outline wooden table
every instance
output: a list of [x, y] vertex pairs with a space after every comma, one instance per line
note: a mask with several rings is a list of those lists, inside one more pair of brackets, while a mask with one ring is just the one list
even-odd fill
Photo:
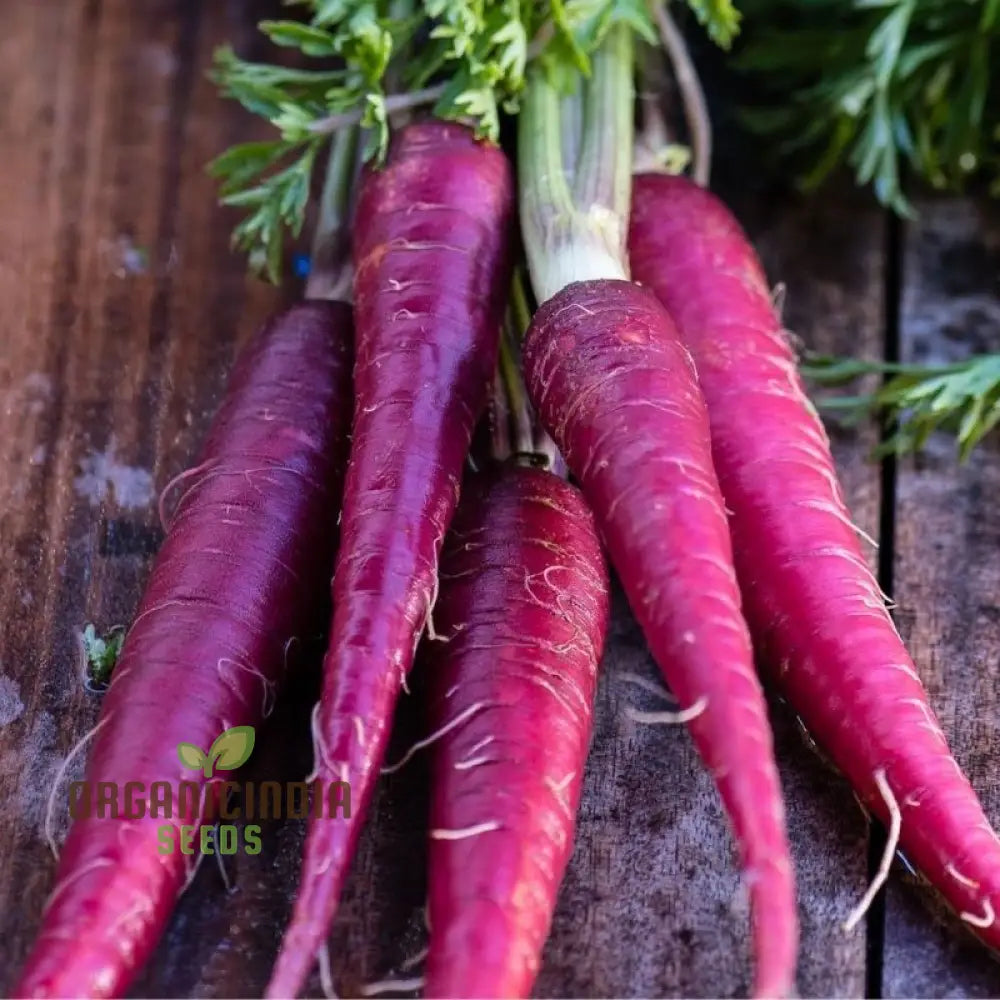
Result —
[[[80, 687], [78, 635], [85, 623], [127, 623], [160, 536], [153, 497], [191, 458], [217, 401], [235, 350], [281, 294], [244, 276], [243, 263], [227, 250], [231, 218], [219, 209], [203, 164], [226, 145], [259, 130], [239, 108], [219, 102], [204, 74], [214, 47], [228, 38], [242, 53], [264, 55], [252, 24], [270, 5], [232, 0], [42, 0], [6, 4], [0, 49], [0, 564], [0, 985], [10, 982], [36, 926], [54, 869], [41, 829], [45, 802], [62, 760], [96, 719], [100, 700]], [[748, 990], [747, 910], [732, 863], [731, 844], [712, 786], [681, 728], [636, 726], [623, 708], [647, 696], [623, 683], [622, 671], [655, 672], [620, 594], [601, 689], [577, 844], [538, 986], [539, 996], [738, 995]], [[787, 323], [811, 347], [876, 357], [943, 358], [1000, 347], [1000, 216], [995, 207], [957, 199], [920, 202], [920, 219], [904, 228], [859, 196], [825, 196], [804, 204], [786, 192], [746, 188], [746, 164], [720, 170], [744, 179], [727, 192], [759, 245], [770, 274], [788, 284]], [[990, 443], [958, 470], [949, 440], [934, 440], [923, 459], [879, 466], [867, 460], [876, 432], [835, 432], [835, 449], [854, 515], [883, 544], [872, 556], [956, 753], [995, 820], [1000, 820], [996, 659], [1000, 644], [1000, 452]], [[839, 929], [882, 849], [844, 785], [808, 748], [786, 706], [772, 706], [799, 878], [803, 932], [799, 986], [803, 995], [998, 997], [1000, 969], [952, 920], [941, 922], [901, 870], [855, 934]], [[264, 854], [229, 863], [230, 894], [214, 864], [203, 865], [135, 992], [137, 996], [250, 996], [261, 992], [293, 892], [303, 829], [289, 823], [264, 829]], [[423, 944], [425, 770], [420, 760], [384, 783], [337, 925], [332, 948], [336, 981], [344, 994], [391, 974]], [[294, 777], [310, 765], [308, 714], [316, 677], [303, 675], [259, 739], [254, 774]], [[410, 698], [402, 707], [394, 754], [419, 731], [419, 709]]]

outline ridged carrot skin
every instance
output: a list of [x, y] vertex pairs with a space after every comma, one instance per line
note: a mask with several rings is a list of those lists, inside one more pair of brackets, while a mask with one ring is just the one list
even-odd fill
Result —
[[867, 808], [886, 822], [889, 813], [873, 777], [882, 770], [902, 812], [901, 849], [989, 946], [1000, 949], [1000, 846], [974, 792], [950, 753], [916, 670], [894, 626], [863, 554], [838, 482], [826, 434], [800, 383], [794, 356], [774, 311], [763, 269], [740, 226], [720, 200], [684, 179], [642, 175], [635, 182], [630, 244], [634, 277], [650, 287], [672, 314], [696, 362], [711, 421], [715, 463], [731, 518], [736, 564], [752, 633], [776, 682], [820, 745], [849, 780]]
[[708, 418], [691, 359], [666, 312], [649, 291], [626, 281], [587, 281], [572, 284], [540, 306], [524, 346], [524, 369], [529, 392], [540, 417], [581, 484], [630, 603], [655, 658], [681, 708], [705, 707], [689, 724], [695, 744], [713, 774], [731, 820], [753, 906], [757, 996], [781, 996], [793, 990], [797, 935], [794, 883], [785, 828], [783, 806], [766, 707], [753, 662], [749, 634], [741, 612], [726, 515], [711, 459]]
[[432, 777], [428, 920], [430, 930], [424, 994], [430, 997], [528, 997], [537, 974], [562, 877], [571, 854], [576, 813], [590, 737], [597, 670], [607, 628], [609, 605], [607, 573], [592, 515], [578, 490], [547, 471], [513, 466], [492, 480], [466, 487], [442, 557], [436, 625], [444, 641], [425, 644], [434, 730], [462, 720], [435, 744]]
[[[207, 750], [222, 731], [237, 725], [257, 725], [269, 710], [296, 640], [320, 629], [325, 587], [330, 577], [351, 410], [351, 311], [347, 305], [316, 301], [297, 305], [269, 322], [242, 354], [204, 448], [176, 509], [106, 695], [86, 774], [88, 782], [141, 782], [147, 796], [153, 782], [205, 781], [200, 772], [183, 768], [178, 758], [178, 743], [187, 742]], [[151, 953], [190, 871], [192, 856], [158, 852], [157, 828], [198, 823], [195, 815], [169, 819], [78, 819], [62, 850], [55, 887], [44, 914], [40, 933], [12, 995], [20, 997], [120, 997]]]
[[355, 224], [355, 313], [357, 337], [353, 442], [345, 488], [341, 545], [333, 583], [334, 615], [315, 727], [316, 773], [321, 780], [349, 780], [352, 797], [351, 818], [314, 818], [307, 837], [298, 897], [268, 990], [268, 997], [297, 995], [328, 932], [383, 758], [397, 695], [411, 667], [417, 642], [429, 619], [435, 593], [439, 553], [454, 511], [474, 424], [484, 408], [497, 357], [501, 316], [508, 287], [513, 188], [509, 163], [498, 147], [476, 141], [465, 127], [437, 122], [410, 126], [395, 138], [384, 169], [367, 173], [361, 186]]

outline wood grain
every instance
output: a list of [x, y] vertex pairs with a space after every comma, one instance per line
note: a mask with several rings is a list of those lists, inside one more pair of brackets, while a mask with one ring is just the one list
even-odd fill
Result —
[[[953, 439], [943, 435], [933, 438], [923, 457], [902, 463], [897, 479], [894, 595], [899, 623], [954, 753], [976, 789], [993, 824], [1000, 823], [1000, 773], [995, 765], [1000, 746], [1000, 694], [996, 682], [997, 651], [1000, 647], [1000, 507], [1000, 451], [995, 434], [977, 450], [966, 465], [958, 468]], [[900, 332], [901, 355], [904, 361], [947, 362], [985, 351], [1000, 351], [1000, 214], [995, 207], [952, 199], [920, 202], [918, 219], [908, 227], [905, 244]], [[883, 996], [890, 997], [945, 995], [952, 997], [994, 997], [1000, 995], [1000, 965], [967, 933], [955, 916], [932, 909], [930, 896], [901, 872], [887, 894]]]

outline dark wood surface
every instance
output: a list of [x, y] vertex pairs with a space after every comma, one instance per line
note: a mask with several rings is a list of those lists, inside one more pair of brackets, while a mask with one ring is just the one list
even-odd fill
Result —
[[[154, 496], [192, 458], [239, 344], [284, 294], [244, 277], [243, 263], [228, 251], [229, 226], [202, 167], [215, 152], [258, 129], [242, 111], [219, 102], [204, 74], [213, 47], [226, 39], [252, 54], [254, 20], [277, 5], [231, 0], [43, 0], [7, 5], [0, 45], [0, 304], [0, 864], [0, 987], [9, 984], [27, 948], [53, 877], [53, 861], [43, 835], [44, 808], [62, 761], [95, 721], [100, 702], [79, 684], [79, 632], [88, 621], [104, 627], [128, 621], [159, 538]], [[656, 676], [643, 643], [619, 594], [601, 687], [578, 838], [538, 986], [539, 996], [730, 996], [748, 990], [747, 911], [716, 796], [682, 729], [636, 726], [623, 708], [651, 697], [624, 682], [624, 671]], [[725, 190], [757, 241], [772, 279], [787, 284], [786, 323], [812, 348], [878, 357], [897, 348], [908, 358], [950, 357], [1000, 345], [1000, 216], [970, 200], [922, 203], [920, 220], [903, 231], [860, 196], [829, 195], [805, 205], [787, 193], [729, 183]], [[1000, 650], [999, 453], [990, 443], [959, 473], [948, 440], [935, 441], [925, 458], [888, 471], [868, 461], [875, 431], [833, 431], [838, 464], [857, 522], [883, 543], [870, 557], [899, 603], [899, 619], [954, 747], [995, 820], [1000, 820], [994, 663]], [[803, 932], [799, 985], [802, 996], [999, 996], [1000, 968], [950, 920], [941, 920], [900, 870], [866, 922], [849, 936], [839, 926], [863, 891], [878, 845], [845, 784], [814, 755], [785, 705], [772, 707], [799, 879]], [[134, 991], [136, 996], [254, 996], [261, 992], [294, 891], [303, 828], [289, 822], [264, 828], [264, 853], [228, 861], [229, 893], [216, 866], [204, 864]], [[366, 981], [398, 976], [423, 944], [426, 772], [419, 758], [381, 788], [332, 939], [334, 977], [342, 996], [355, 994]], [[307, 670], [259, 737], [253, 775], [298, 777], [311, 765], [307, 715], [317, 682]], [[419, 733], [419, 685], [400, 711], [394, 754]]]

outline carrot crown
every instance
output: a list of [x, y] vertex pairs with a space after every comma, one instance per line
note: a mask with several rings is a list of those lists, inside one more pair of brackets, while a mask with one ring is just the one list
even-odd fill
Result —
[[613, 26], [593, 58], [593, 74], [561, 94], [550, 74], [540, 67], [531, 73], [520, 119], [518, 132], [521, 224], [532, 283], [538, 302], [547, 300], [572, 281], [600, 278], [628, 278], [626, 243], [633, 141], [633, 32], [624, 24]]
[[[216, 51], [213, 75], [221, 90], [275, 127], [276, 137], [232, 146], [212, 163], [209, 170], [220, 180], [222, 201], [247, 213], [234, 232], [234, 244], [248, 253], [252, 269], [278, 279], [285, 236], [299, 234], [306, 218], [314, 171], [333, 135], [357, 125], [364, 135], [363, 159], [380, 162], [387, 148], [391, 118], [424, 106], [436, 117], [468, 123], [480, 137], [499, 142], [502, 113], [518, 114], [531, 77], [539, 74], [559, 96], [579, 89], [579, 81], [601, 75], [599, 49], [614, 31], [637, 33], [651, 43], [655, 37], [645, 0], [290, 0], [309, 20], [264, 20], [259, 27], [269, 40], [292, 55], [293, 65], [250, 62], [226, 46]], [[738, 28], [738, 16], [730, 0], [686, 0], [715, 41], [727, 45]]]

